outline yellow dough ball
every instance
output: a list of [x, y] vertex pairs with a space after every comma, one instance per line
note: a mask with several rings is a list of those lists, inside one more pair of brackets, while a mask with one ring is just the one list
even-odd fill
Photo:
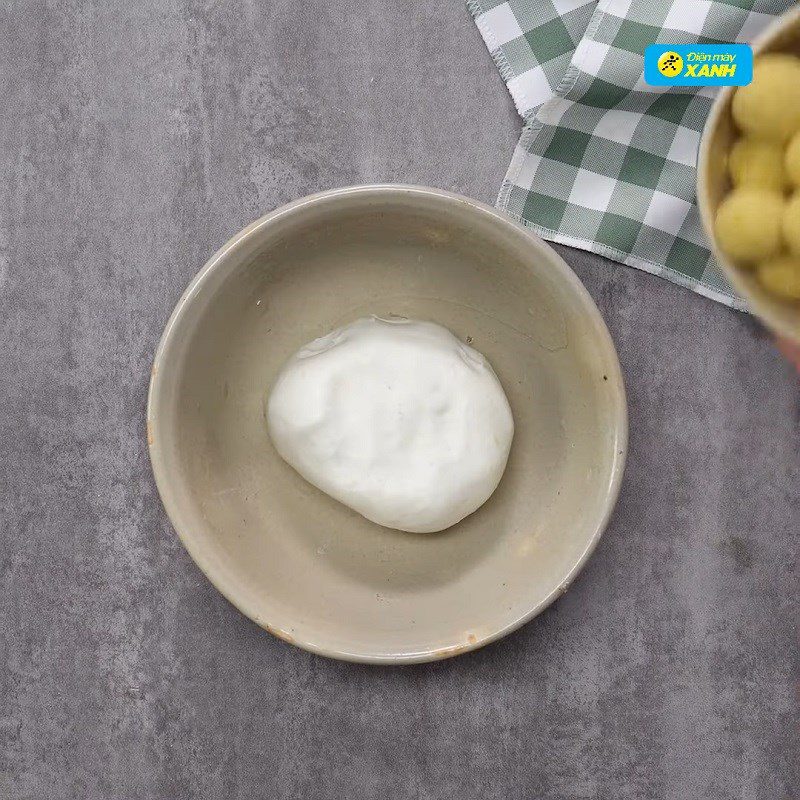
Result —
[[786, 183], [784, 168], [784, 154], [780, 145], [774, 142], [745, 137], [735, 142], [730, 152], [728, 165], [733, 183], [737, 186], [751, 186], [782, 191]]
[[800, 192], [796, 192], [784, 207], [782, 218], [782, 229], [783, 237], [788, 245], [790, 251], [796, 256], [800, 256]]
[[800, 59], [790, 54], [769, 54], [757, 58], [754, 64], [752, 81], [749, 85], [740, 87], [735, 92], [732, 103], [733, 118], [741, 130], [750, 135], [785, 143], [800, 127]]
[[781, 248], [781, 220], [783, 208], [783, 198], [779, 193], [762, 189], [744, 187], [734, 189], [721, 203], [716, 215], [715, 228], [719, 243], [723, 251], [733, 259], [748, 261], [756, 261], [768, 258], [778, 253]]
[[783, 254], [759, 264], [757, 274], [760, 282], [769, 292], [784, 298], [794, 300], [800, 300], [800, 258], [791, 255]]
[[787, 177], [795, 186], [800, 187], [800, 132], [798, 132], [791, 139], [786, 150], [785, 157], [785, 169]]

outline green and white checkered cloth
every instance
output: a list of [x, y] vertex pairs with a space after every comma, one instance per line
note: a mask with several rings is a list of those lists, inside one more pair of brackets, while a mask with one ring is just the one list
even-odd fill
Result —
[[793, 5], [789, 0], [506, 0], [468, 0], [467, 4], [526, 124], [499, 195], [496, 205], [546, 239], [593, 251], [620, 262], [660, 275], [732, 307], [743, 308], [709, 251], [695, 202], [695, 166], [700, 135], [715, 94], [714, 88], [648, 86], [643, 80], [643, 52], [648, 43], [718, 43], [751, 41], [775, 16]]

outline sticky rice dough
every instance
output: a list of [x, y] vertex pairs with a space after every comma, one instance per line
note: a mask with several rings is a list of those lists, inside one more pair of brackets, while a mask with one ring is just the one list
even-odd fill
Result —
[[732, 100], [732, 113], [738, 128], [747, 135], [784, 144], [800, 127], [800, 59], [790, 54], [774, 53], [758, 57], [754, 63], [752, 83], [737, 89]]
[[433, 532], [448, 528], [476, 510], [492, 495], [504, 472], [515, 428], [508, 400], [491, 366], [481, 354], [457, 339], [448, 329], [430, 322], [373, 318], [360, 319], [304, 346], [290, 359], [279, 374], [268, 400], [268, 429], [278, 453], [307, 481], [377, 524], [410, 532]]
[[761, 189], [745, 187], [734, 189], [720, 204], [716, 217], [716, 233], [721, 247], [732, 258], [744, 261], [756, 261], [770, 257], [778, 253], [781, 247], [781, 223], [783, 211], [783, 198], [779, 193]]
[[788, 300], [800, 300], [800, 258], [787, 254], [783, 254], [763, 262], [758, 267], [757, 275], [762, 285], [769, 291], [778, 296]]
[[784, 165], [784, 152], [781, 146], [774, 142], [745, 137], [738, 140], [731, 149], [728, 163], [732, 181], [735, 186], [747, 186], [778, 191], [782, 191], [787, 183]]

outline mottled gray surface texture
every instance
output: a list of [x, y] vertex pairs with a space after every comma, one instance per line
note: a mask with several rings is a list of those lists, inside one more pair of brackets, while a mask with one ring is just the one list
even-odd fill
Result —
[[16, 800], [196, 798], [478, 798], [556, 800], [579, 798], [783, 800], [797, 794], [796, 541], [800, 527], [800, 385], [753, 320], [649, 275], [568, 249], [559, 249], [595, 297], [617, 342], [629, 392], [632, 442], [621, 499], [606, 536], [574, 587], [541, 617], [497, 645], [453, 660], [423, 667], [367, 668], [312, 657], [265, 634], [224, 600], [187, 557], [164, 514], [149, 470], [143, 414], [151, 358], [168, 314], [187, 282], [215, 249], [248, 222], [285, 201], [325, 188], [379, 180], [430, 184], [493, 201], [521, 127], [499, 76], [462, 3], [354, 2], [148, 2], [3, 0], [0, 17], [0, 797]]

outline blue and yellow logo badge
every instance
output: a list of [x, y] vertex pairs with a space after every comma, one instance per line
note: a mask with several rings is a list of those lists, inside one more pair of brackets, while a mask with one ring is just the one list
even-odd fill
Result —
[[644, 79], [647, 84], [658, 86], [701, 86], [748, 85], [752, 79], [753, 54], [750, 46], [741, 44], [719, 45], [703, 45], [651, 44], [644, 51]]

